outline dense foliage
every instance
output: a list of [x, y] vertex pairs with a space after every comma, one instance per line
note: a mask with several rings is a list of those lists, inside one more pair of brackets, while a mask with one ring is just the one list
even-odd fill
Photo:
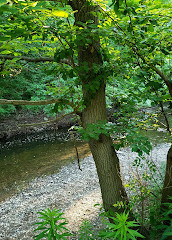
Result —
[[[46, 98], [46, 94], [60, 98], [71, 98], [74, 93], [81, 95], [79, 87], [81, 83], [77, 76], [79, 70], [76, 64], [77, 60], [75, 54], [80, 41], [87, 41], [87, 33], [85, 28], [82, 23], [82, 30], [79, 34], [76, 26], [72, 25], [73, 21], [71, 10], [69, 6], [56, 2], [44, 2], [40, 1], [36, 2], [28, 1], [11, 2], [1, 1], [1, 26], [0, 44], [1, 60], [1, 94], [0, 98], [13, 99], [35, 100]], [[122, 1], [122, 4], [115, 0], [109, 9], [108, 2], [97, 1], [101, 9], [99, 27], [91, 23], [85, 23], [90, 25], [93, 39], [97, 31], [101, 39], [101, 52], [104, 62], [101, 71], [109, 84], [107, 88], [108, 107], [112, 107], [116, 102], [122, 104], [122, 109], [133, 111], [133, 106], [143, 104], [159, 104], [160, 101], [169, 101], [169, 96], [164, 83], [153, 67], [158, 67], [166, 76], [170, 76], [171, 28], [171, 20], [170, 1], [150, 1]], [[39, 56], [43, 56], [53, 57], [57, 64], [43, 63], [29, 63], [20, 60], [20, 56], [29, 56], [31, 59]], [[15, 110], [15, 107], [7, 106], [1, 106], [1, 115]], [[2, 55], [13, 55], [12, 60], [3, 59]], [[60, 62], [64, 59], [68, 61], [68, 65]], [[95, 73], [99, 71], [99, 66], [95, 66]], [[92, 89], [93, 95], [96, 88], [94, 84]], [[77, 96], [78, 101], [82, 96]], [[82, 71], [87, 71], [86, 65], [84, 70]]]

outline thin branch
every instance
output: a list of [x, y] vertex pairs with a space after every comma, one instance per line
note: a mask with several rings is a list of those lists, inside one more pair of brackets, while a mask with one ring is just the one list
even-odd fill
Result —
[[76, 139], [75, 138], [74, 133], [75, 132], [71, 131], [71, 128], [68, 130], [71, 135], [73, 142], [76, 154], [78, 165], [79, 170], [83, 171], [82, 170], [80, 164], [80, 160], [78, 151], [76, 143]]
[[1, 59], [11, 60], [15, 58], [16, 58], [20, 60], [25, 60], [29, 62], [36, 62], [34, 63], [39, 62], [47, 62], [47, 61], [51, 62], [55, 62], [54, 58], [48, 57], [43, 57], [35, 58], [23, 56], [19, 56], [7, 55], [2, 55], [1, 53], [0, 58]]
[[[0, 59], [11, 60], [16, 58], [20, 60], [24, 60], [28, 62], [35, 62], [33, 63], [42, 62], [56, 62], [53, 56], [52, 58], [50, 57], [43, 57], [33, 58], [24, 56], [20, 56], [6, 55], [0, 55]], [[63, 63], [68, 65], [72, 67], [73, 67], [73, 63], [71, 62], [67, 59], [63, 59], [59, 61], [59, 63]]]
[[165, 83], [168, 88], [169, 92], [172, 98], [172, 84], [168, 79], [166, 75], [156, 67], [151, 64], [148, 65], [163, 79]]
[[143, 63], [150, 67], [151, 69], [159, 75], [166, 85], [171, 96], [172, 98], [172, 84], [169, 80], [167, 76], [159, 69], [154, 65], [151, 62], [149, 58], [149, 62], [150, 61], [149, 63], [142, 54], [141, 56], [137, 47], [134, 43], [131, 43], [135, 46], [131, 46], [132, 49], [136, 56], [137, 55], [141, 60], [142, 58]]
[[[127, 11], [130, 21], [130, 23], [129, 24], [132, 30], [133, 37], [135, 38], [135, 34], [134, 29], [132, 23], [132, 19], [129, 11]], [[126, 10], [128, 7], [127, 0], [125, 0]]]
[[0, 105], [4, 105], [8, 104], [15, 105], [48, 105], [53, 103], [57, 103], [61, 101], [58, 99], [43, 100], [35, 101], [18, 100], [14, 100], [0, 99]]
[[[40, 21], [41, 22], [43, 27], [45, 28], [45, 27], [50, 29], [50, 30], [58, 39], [60, 43], [64, 50], [66, 50], [65, 46], [61, 39], [60, 40], [60, 36], [57, 35], [58, 30], [57, 29], [53, 29], [49, 26], [46, 26], [46, 25], [39, 17], [38, 15], [37, 17]], [[67, 63], [73, 67], [75, 66], [73, 58], [73, 55], [69, 57], [69, 63]], [[73, 49], [70, 44], [64, 36], [62, 38], [64, 39], [72, 51], [73, 53]], [[69, 20], [68, 19], [69, 28], [70, 26]], [[62, 5], [62, 2], [61, 3]]]
[[[71, 28], [71, 25], [68, 17], [67, 16], [67, 21], [70, 28]], [[64, 8], [64, 4], [62, 0], [60, 0], [61, 3], [63, 8]]]
[[[164, 109], [163, 103], [160, 99], [159, 101], [159, 105], [161, 109], [161, 112], [164, 117], [166, 124], [167, 125], [163, 124], [166, 128], [170, 135], [171, 135], [171, 131], [170, 126], [166, 113]], [[158, 91], [154, 88], [156, 87], [152, 87], [152, 88], [154, 91], [157, 97], [159, 98], [159, 96]], [[138, 62], [138, 66], [139, 66], [142, 71], [143, 69], [139, 61]], [[149, 83], [149, 80], [146, 76], [146, 78]], [[159, 69], [158, 71], [160, 71]], [[166, 77], [165, 75], [164, 77]]]
[[22, 127], [33, 126], [47, 124], [52, 123], [58, 121], [59, 121], [65, 117], [69, 115], [75, 114], [75, 112], [71, 112], [66, 114], [65, 114], [61, 116], [60, 117], [49, 121], [36, 123], [26, 124], [19, 124], [18, 127]]
[[164, 108], [162, 101], [159, 101], [159, 104], [161, 109], [161, 113], [163, 114], [166, 124], [166, 128], [170, 135], [172, 134], [171, 131], [169, 122], [165, 111]]

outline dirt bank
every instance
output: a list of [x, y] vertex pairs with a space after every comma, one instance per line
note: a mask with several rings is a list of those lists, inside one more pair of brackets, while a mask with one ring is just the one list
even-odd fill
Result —
[[[10, 115], [10, 116], [3, 118], [0, 119], [0, 141], [6, 141], [13, 137], [24, 135], [26, 135], [50, 130], [54, 130], [58, 127], [59, 129], [68, 127], [72, 126], [75, 122], [73, 119], [73, 117], [68, 115], [61, 120], [60, 120], [57, 125], [56, 122], [49, 122], [56, 119], [52, 116], [47, 116], [46, 114], [42, 113], [37, 114], [30, 111], [21, 111]], [[46, 122], [46, 124], [25, 126], [19, 126], [25, 124], [30, 124], [43, 123], [41, 122]]]

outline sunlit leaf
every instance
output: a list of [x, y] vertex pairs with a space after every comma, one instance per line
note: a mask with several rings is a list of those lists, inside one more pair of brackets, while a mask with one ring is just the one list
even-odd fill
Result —
[[57, 10], [53, 10], [52, 13], [53, 15], [59, 17], [63, 17], [67, 18], [68, 17], [68, 13], [64, 11]]

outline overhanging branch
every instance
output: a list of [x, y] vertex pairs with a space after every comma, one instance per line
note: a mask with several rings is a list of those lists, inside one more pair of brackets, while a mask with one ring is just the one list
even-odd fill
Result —
[[61, 102], [57, 99], [46, 100], [32, 101], [18, 100], [14, 100], [0, 99], [0, 105], [5, 105], [9, 104], [14, 105], [48, 105], [54, 103], [56, 103]]
[[150, 67], [151, 69], [159, 75], [166, 85], [170, 94], [171, 98], [172, 96], [172, 84], [166, 75], [158, 68], [150, 62], [148, 61], [146, 61], [145, 57], [141, 55], [138, 51], [138, 49], [135, 45], [134, 48], [132, 45], [132, 49], [134, 53], [138, 56], [138, 58], [142, 59], [143, 63]]
[[30, 62], [36, 62], [34, 63], [39, 62], [47, 62], [47, 61], [51, 62], [55, 62], [54, 58], [46, 57], [33, 58], [24, 56], [20, 56], [6, 55], [0, 55], [0, 59], [13, 60], [11, 59], [18, 58], [20, 60], [24, 60]]
[[[41, 57], [35, 58], [24, 56], [18, 56], [8, 55], [4, 55], [0, 54], [0, 59], [8, 60], [12, 60], [18, 58], [16, 59], [23, 60], [24, 60], [28, 62], [35, 62], [33, 63], [42, 62], [56, 62], [54, 58], [55, 57]], [[67, 59], [63, 59], [59, 61], [59, 63], [63, 63], [72, 66], [70, 67], [74, 67], [74, 63], [71, 62], [71, 61]]]
[[166, 75], [156, 67], [152, 65], [150, 65], [153, 70], [163, 79], [165, 83], [168, 88], [169, 92], [172, 98], [172, 84], [168, 79]]

